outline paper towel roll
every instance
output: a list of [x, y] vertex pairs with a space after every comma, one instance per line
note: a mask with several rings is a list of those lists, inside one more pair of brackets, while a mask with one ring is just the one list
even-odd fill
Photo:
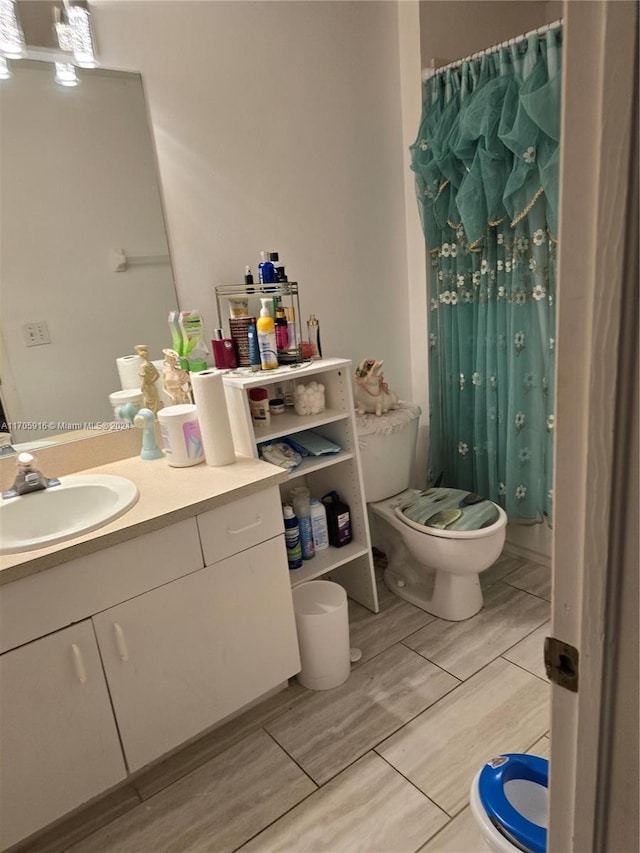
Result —
[[[139, 373], [142, 361], [138, 355], [128, 355], [116, 359], [116, 363], [122, 390], [126, 390], [134, 388], [140, 389], [141, 385], [141, 380]], [[159, 377], [155, 383], [160, 399], [165, 407], [172, 405], [172, 400], [164, 391], [162, 383], [163, 359], [151, 361], [158, 371]]]
[[224, 371], [207, 370], [190, 374], [195, 405], [197, 410], [205, 456], [206, 463], [211, 466], [217, 467], [235, 463], [235, 453], [222, 377]]

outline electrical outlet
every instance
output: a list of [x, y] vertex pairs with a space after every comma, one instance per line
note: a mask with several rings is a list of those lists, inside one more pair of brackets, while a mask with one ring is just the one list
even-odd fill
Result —
[[51, 343], [48, 327], [44, 320], [39, 322], [34, 322], [23, 325], [23, 331], [26, 347], [42, 345]]

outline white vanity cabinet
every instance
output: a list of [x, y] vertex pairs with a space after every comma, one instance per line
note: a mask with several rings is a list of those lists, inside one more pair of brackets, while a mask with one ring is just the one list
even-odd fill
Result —
[[262, 696], [299, 672], [300, 664], [278, 486], [270, 485], [157, 530], [0, 586], [0, 745], [0, 816], [2, 849], [21, 840]]
[[30, 643], [0, 656], [0, 848], [6, 848], [125, 778], [126, 770], [95, 638], [90, 620], [86, 620]]
[[[283, 536], [277, 535], [187, 576], [110, 609], [93, 618], [129, 771], [133, 772], [299, 672], [300, 667]], [[253, 533], [262, 526], [264, 514], [247, 518], [235, 511], [233, 523], [219, 532], [249, 527]], [[198, 523], [206, 528], [217, 527], [215, 518], [199, 517]], [[276, 534], [283, 524], [278, 517]]]
[[[281, 500], [286, 501], [292, 487], [303, 485], [310, 489], [311, 496], [320, 498], [329, 491], [336, 490], [342, 500], [350, 506], [353, 541], [340, 549], [332, 547], [318, 552], [299, 569], [289, 572], [292, 586], [321, 577], [333, 579], [345, 588], [349, 596], [374, 612], [379, 612], [365, 499], [361, 473], [352, 386], [352, 363], [348, 359], [331, 358], [318, 360], [302, 365], [244, 374], [228, 373], [223, 376], [227, 404], [236, 451], [258, 458], [260, 445], [264, 442], [311, 429], [339, 446], [341, 452], [330, 455], [306, 457], [300, 465], [289, 473], [288, 482], [280, 485]], [[248, 396], [249, 389], [266, 388], [270, 399], [274, 399], [286, 390], [287, 383], [306, 385], [313, 381], [321, 383], [325, 390], [325, 410], [317, 414], [298, 415], [289, 407], [283, 414], [271, 416], [269, 425], [257, 425], [252, 419]]]

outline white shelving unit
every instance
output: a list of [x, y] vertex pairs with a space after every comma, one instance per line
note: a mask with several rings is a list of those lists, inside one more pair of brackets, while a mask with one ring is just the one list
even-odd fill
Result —
[[[225, 392], [236, 451], [258, 458], [260, 443], [311, 429], [341, 447], [338, 454], [306, 457], [301, 464], [290, 472], [288, 482], [280, 486], [282, 501], [286, 501], [292, 488], [303, 484], [309, 488], [312, 496], [320, 498], [330, 490], [336, 490], [342, 500], [350, 506], [353, 542], [340, 548], [331, 547], [319, 552], [299, 569], [290, 571], [291, 585], [322, 577], [334, 580], [343, 586], [351, 598], [374, 612], [379, 611], [367, 514], [360, 465], [352, 387], [352, 363], [346, 359], [331, 358], [259, 372], [230, 372], [224, 375]], [[253, 424], [247, 391], [257, 387], [266, 388], [272, 400], [286, 390], [286, 383], [304, 384], [315, 380], [325, 386], [325, 410], [317, 415], [298, 415], [288, 408], [284, 414], [273, 416], [267, 426]]]

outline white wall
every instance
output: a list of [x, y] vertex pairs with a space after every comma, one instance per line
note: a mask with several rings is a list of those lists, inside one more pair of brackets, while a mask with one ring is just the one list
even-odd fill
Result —
[[303, 319], [313, 312], [319, 319], [324, 354], [353, 358], [376, 357], [385, 359], [385, 377], [401, 396], [410, 396], [407, 279], [397, 9], [396, 2], [133, 2], [102, 0], [92, 4], [102, 63], [110, 67], [140, 69], [145, 83], [156, 140], [180, 305], [200, 308], [210, 329], [217, 325], [213, 285], [240, 282], [246, 263], [255, 271], [261, 249], [278, 250], [291, 279], [300, 282]]

